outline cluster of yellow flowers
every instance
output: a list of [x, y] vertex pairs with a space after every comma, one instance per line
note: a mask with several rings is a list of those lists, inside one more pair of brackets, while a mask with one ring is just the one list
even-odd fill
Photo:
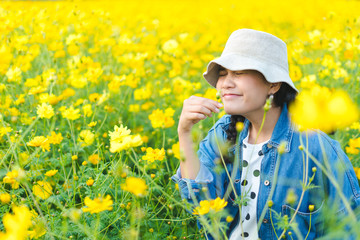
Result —
[[348, 145], [345, 149], [348, 154], [359, 154], [360, 152], [360, 137], [355, 139], [350, 139], [349, 142], [349, 147]]
[[315, 86], [309, 90], [305, 90], [301, 91], [294, 103], [290, 107], [289, 109], [293, 122], [297, 124], [300, 130], [315, 129], [319, 129], [327, 133], [339, 129], [341, 129], [350, 125], [358, 120], [360, 114], [356, 104], [352, 101], [347, 93], [341, 90], [332, 91], [325, 87]]
[[210, 212], [210, 211], [214, 211], [217, 212], [221, 210], [225, 207], [226, 207], [228, 202], [218, 197], [216, 199], [212, 200], [204, 200], [200, 201], [199, 206], [198, 206], [193, 210], [193, 214], [198, 215], [204, 215]]
[[150, 121], [153, 128], [167, 128], [172, 127], [175, 123], [174, 119], [173, 121], [174, 110], [172, 108], [168, 108], [164, 111], [159, 109], [154, 110], [149, 116]]

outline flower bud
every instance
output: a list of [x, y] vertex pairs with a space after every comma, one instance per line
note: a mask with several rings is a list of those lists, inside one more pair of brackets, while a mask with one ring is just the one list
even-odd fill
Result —
[[309, 205], [309, 210], [311, 213], [314, 209], [314, 205]]

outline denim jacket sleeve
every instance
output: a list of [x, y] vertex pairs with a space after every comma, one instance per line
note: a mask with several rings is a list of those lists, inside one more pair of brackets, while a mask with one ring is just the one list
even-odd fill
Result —
[[[328, 198], [327, 206], [335, 207], [334, 214], [339, 221], [344, 221], [344, 218], [349, 216], [349, 207], [359, 222], [360, 218], [359, 210], [360, 202], [360, 190], [359, 183], [350, 160], [342, 149], [339, 143], [323, 133], [321, 133], [322, 137], [318, 139], [320, 140], [319, 144], [324, 151], [325, 155], [323, 155], [323, 165], [330, 176], [324, 176], [326, 180], [324, 181], [325, 185], [325, 193]], [[344, 239], [357, 239], [351, 231], [347, 231], [345, 232], [350, 235], [344, 237]], [[352, 229], [348, 224], [345, 228]], [[327, 229], [325, 229], [325, 234], [327, 233]], [[357, 212], [353, 210], [358, 209]], [[345, 201], [341, 198], [344, 197]]]
[[[351, 208], [354, 209], [360, 205], [360, 190], [358, 181], [352, 165], [349, 159], [345, 153], [341, 148], [340, 144], [336, 141], [327, 136], [325, 136], [323, 141], [325, 142], [325, 152], [328, 158], [324, 157], [324, 163], [325, 167], [331, 167], [330, 173], [333, 177], [338, 183], [339, 189], [341, 189], [344, 196], [349, 202], [351, 204]], [[338, 206], [338, 214], [347, 214], [347, 209], [340, 197], [338, 189], [337, 190], [335, 186], [328, 178], [328, 182], [326, 190], [330, 200], [330, 204]]]
[[[178, 184], [181, 196], [184, 199], [191, 203], [193, 202], [193, 196], [198, 202], [207, 198], [216, 198], [217, 192], [216, 188], [219, 187], [215, 184], [221, 182], [221, 175], [216, 175], [213, 169], [215, 165], [215, 159], [220, 157], [218, 145], [223, 144], [226, 140], [226, 135], [225, 130], [227, 126], [230, 121], [230, 116], [226, 115], [218, 120], [214, 126], [210, 129], [207, 136], [200, 142], [199, 147], [197, 154], [200, 161], [200, 169], [197, 176], [194, 181], [193, 179], [182, 178], [181, 173], [179, 168], [174, 176], [172, 176], [172, 180]], [[206, 195], [202, 190], [205, 186], [207, 188]]]

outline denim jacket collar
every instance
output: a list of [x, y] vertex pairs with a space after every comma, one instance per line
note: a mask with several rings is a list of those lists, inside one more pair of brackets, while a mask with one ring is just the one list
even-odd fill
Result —
[[[268, 152], [270, 148], [275, 147], [279, 147], [280, 143], [284, 141], [286, 142], [285, 152], [289, 152], [290, 150], [291, 142], [294, 130], [294, 128], [291, 123], [288, 113], [287, 105], [286, 102], [282, 108], [282, 109], [281, 113], [273, 131], [272, 135], [268, 143], [263, 146], [262, 151], [264, 153]], [[248, 134], [250, 123], [249, 119], [245, 119], [243, 131], [239, 134], [239, 143], [242, 144], [242, 141], [245, 139]]]

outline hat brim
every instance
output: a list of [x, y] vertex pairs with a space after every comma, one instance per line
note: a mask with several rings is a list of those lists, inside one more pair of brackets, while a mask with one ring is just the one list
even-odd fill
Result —
[[291, 79], [287, 71], [279, 66], [266, 62], [266, 63], [259, 60], [255, 60], [252, 58], [235, 54], [229, 54], [210, 61], [207, 67], [207, 72], [203, 73], [203, 77], [207, 80], [209, 84], [216, 88], [216, 84], [218, 80], [219, 75], [219, 70], [220, 66], [221, 66], [232, 71], [250, 70], [254, 70], [258, 71], [263, 74], [266, 80], [271, 83], [284, 82], [291, 86], [294, 90], [298, 92]]

